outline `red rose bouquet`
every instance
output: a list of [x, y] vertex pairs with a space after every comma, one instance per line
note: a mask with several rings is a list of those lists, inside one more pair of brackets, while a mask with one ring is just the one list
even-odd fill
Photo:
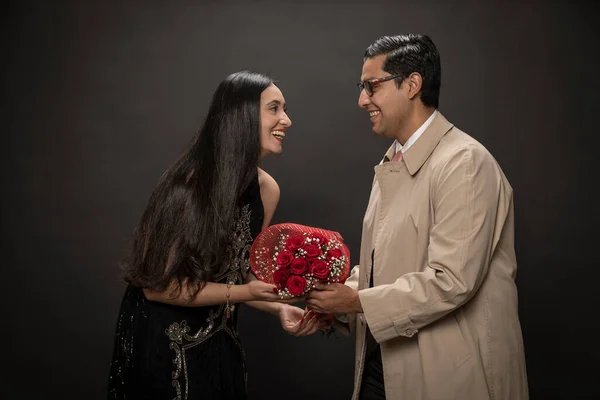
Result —
[[318, 228], [310, 227], [297, 224], [285, 223], [270, 226], [261, 232], [254, 241], [250, 251], [250, 265], [257, 278], [263, 281], [275, 284], [282, 298], [300, 297], [313, 288], [316, 282], [343, 283], [349, 275], [350, 269], [350, 254], [348, 249], [339, 233]]

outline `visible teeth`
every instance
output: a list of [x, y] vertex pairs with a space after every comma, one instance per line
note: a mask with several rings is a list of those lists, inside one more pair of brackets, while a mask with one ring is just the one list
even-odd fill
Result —
[[282, 131], [272, 131], [271, 134], [278, 138], [282, 138], [285, 137], [285, 133]]
[[369, 114], [372, 119], [375, 116], [380, 114], [380, 111], [371, 111]]

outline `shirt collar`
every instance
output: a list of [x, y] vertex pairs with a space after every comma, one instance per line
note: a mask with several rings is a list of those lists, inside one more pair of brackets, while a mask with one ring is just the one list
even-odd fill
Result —
[[396, 139], [395, 144], [396, 148], [396, 152], [400, 151], [405, 152], [410, 148], [423, 133], [429, 126], [439, 111], [435, 110], [432, 114], [409, 138], [404, 145], [401, 145]]

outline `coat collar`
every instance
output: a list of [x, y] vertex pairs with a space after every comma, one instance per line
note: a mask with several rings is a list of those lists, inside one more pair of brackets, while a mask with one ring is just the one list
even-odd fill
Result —
[[[438, 113], [429, 126], [423, 133], [419, 139], [414, 142], [407, 151], [403, 153], [403, 159], [410, 174], [413, 175], [417, 173], [436, 147], [441, 139], [454, 125], [451, 123], [438, 111]], [[394, 157], [396, 148], [394, 142], [385, 155], [383, 161], [384, 163], [390, 161]]]

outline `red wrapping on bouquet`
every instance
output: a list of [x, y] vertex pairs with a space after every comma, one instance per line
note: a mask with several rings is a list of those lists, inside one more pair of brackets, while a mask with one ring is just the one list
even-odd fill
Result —
[[280, 295], [284, 298], [301, 296], [314, 287], [316, 282], [344, 283], [350, 273], [350, 253], [343, 241], [343, 237], [337, 232], [291, 223], [283, 223], [270, 226], [262, 231], [256, 238], [251, 248], [250, 257], [250, 265], [257, 278], [265, 282], [277, 285]]

